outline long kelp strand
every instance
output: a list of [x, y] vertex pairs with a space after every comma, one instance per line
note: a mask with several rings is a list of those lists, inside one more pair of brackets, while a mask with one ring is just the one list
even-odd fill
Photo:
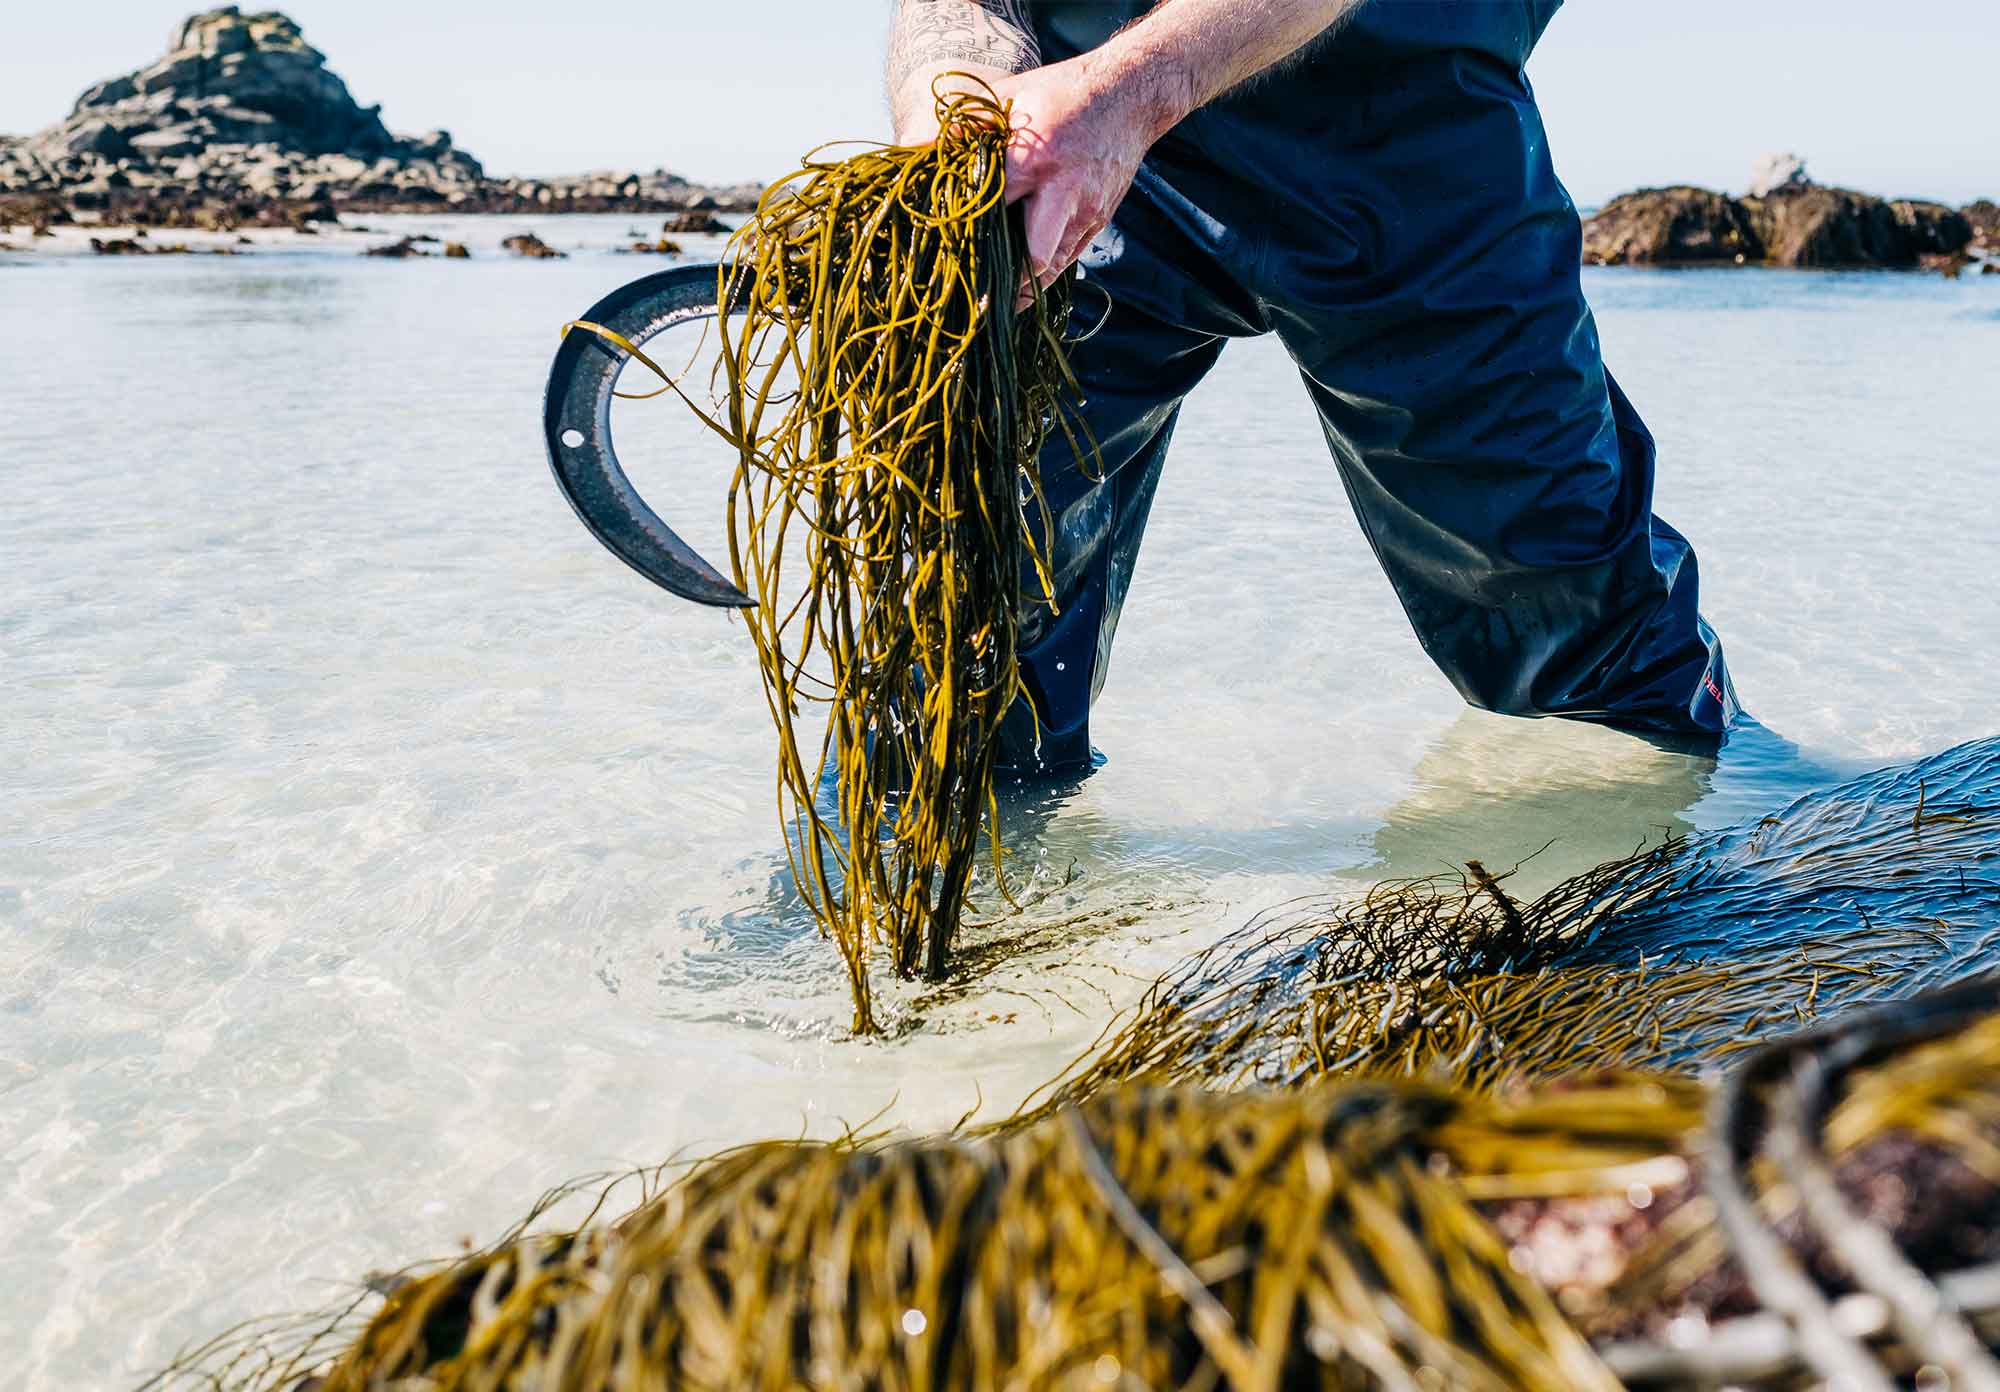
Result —
[[[739, 312], [720, 321], [727, 433], [740, 451], [728, 502], [734, 580], [758, 602], [747, 614], [779, 740], [778, 795], [794, 877], [817, 919], [839, 946], [853, 984], [857, 1032], [876, 1028], [867, 968], [872, 947], [886, 944], [896, 974], [942, 977], [963, 909], [982, 825], [992, 829], [993, 763], [1000, 723], [1020, 690], [1016, 650], [1019, 603], [1049, 600], [1049, 572], [1024, 508], [1043, 511], [1035, 459], [1052, 429], [1071, 431], [1073, 387], [1060, 343], [1068, 296], [1061, 288], [1015, 311], [1022, 256], [1004, 204], [1008, 110], [985, 91], [939, 98], [940, 135], [932, 146], [868, 148], [843, 160], [813, 160], [771, 190], [733, 240], [717, 296]], [[813, 706], [829, 716], [816, 745], [798, 724]], [[831, 778], [838, 811], [829, 817], [819, 799]]]

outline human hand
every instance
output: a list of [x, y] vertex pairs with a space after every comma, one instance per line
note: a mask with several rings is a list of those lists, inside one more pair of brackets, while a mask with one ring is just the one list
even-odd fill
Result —
[[1006, 175], [1008, 203], [1022, 202], [1029, 263], [1019, 303], [1031, 303], [1035, 283], [1046, 289], [1082, 255], [1098, 232], [1107, 225], [1128, 190], [1148, 149], [1172, 122], [1139, 83], [1123, 78], [1095, 53], [1088, 54], [997, 80], [993, 89], [1003, 102], [1011, 103], [1013, 134], [1008, 147]]

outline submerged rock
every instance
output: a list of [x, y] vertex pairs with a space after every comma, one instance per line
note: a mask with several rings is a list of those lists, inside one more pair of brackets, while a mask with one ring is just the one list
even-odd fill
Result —
[[533, 233], [520, 233], [503, 240], [502, 247], [520, 257], [539, 259], [563, 259], [566, 254], [550, 246]]
[[691, 209], [668, 219], [663, 226], [663, 232], [670, 234], [725, 234], [730, 229], [711, 212], [704, 209]]
[[235, 249], [228, 247], [199, 249], [183, 244], [152, 245], [143, 240], [144, 234], [142, 230], [135, 238], [89, 239], [91, 250], [98, 255], [236, 255]]
[[1947, 279], [1957, 279], [1968, 269], [1979, 264], [1976, 259], [1964, 251], [1953, 253], [1926, 253], [1919, 257], [1920, 269], [1939, 272]]

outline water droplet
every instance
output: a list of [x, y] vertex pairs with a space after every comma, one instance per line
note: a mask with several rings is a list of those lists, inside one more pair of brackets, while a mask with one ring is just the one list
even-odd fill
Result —
[[927, 1319], [923, 1312], [915, 1308], [910, 1308], [905, 1310], [901, 1318], [901, 1326], [905, 1334], [913, 1338], [922, 1335], [927, 1329]]

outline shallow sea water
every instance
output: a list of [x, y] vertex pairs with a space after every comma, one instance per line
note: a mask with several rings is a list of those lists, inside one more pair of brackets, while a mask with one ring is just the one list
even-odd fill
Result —
[[[315, 250], [228, 260], [0, 258], [0, 659], [0, 1335], [15, 1386], [119, 1386], [237, 1318], [333, 1300], [365, 1273], [494, 1236], [551, 1182], [760, 1137], [1000, 1114], [1072, 1058], [1153, 975], [1269, 905], [1478, 857], [1506, 865], [1552, 842], [1521, 874], [1527, 889], [1680, 828], [1717, 826], [1839, 776], [1995, 731], [2000, 623], [1989, 601], [2000, 501], [1993, 461], [2000, 280], [1760, 272], [1587, 272], [1609, 360], [1661, 442], [1658, 508], [1700, 548], [1707, 601], [1748, 706], [1777, 734], [1726, 749], [1718, 766], [1602, 729], [1468, 713], [1423, 656], [1355, 527], [1295, 375], [1275, 343], [1235, 344], [1186, 411], [1093, 733], [1108, 762], [1079, 787], [1012, 800], [1022, 907], [982, 931], [1022, 938], [1012, 962], [939, 996], [894, 992], [902, 1033], [885, 1043], [847, 1041], [845, 982], [788, 891], [774, 812], [768, 721], [741, 626], [653, 591], [590, 541], [549, 481], [539, 438], [539, 391], [560, 323], [653, 263], [605, 254], [629, 219], [423, 223], [473, 244], [472, 262], [385, 262]], [[718, 552], [724, 461], [674, 405], [623, 413], [620, 442], [645, 492], [705, 551]], [[498, 239], [526, 225], [579, 254], [558, 263], [502, 259]]]

